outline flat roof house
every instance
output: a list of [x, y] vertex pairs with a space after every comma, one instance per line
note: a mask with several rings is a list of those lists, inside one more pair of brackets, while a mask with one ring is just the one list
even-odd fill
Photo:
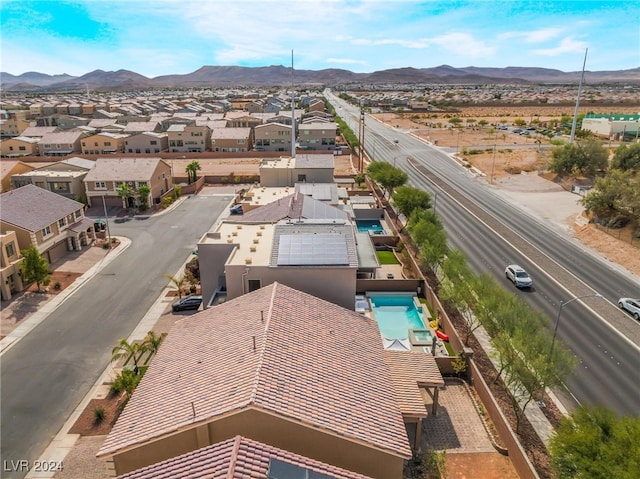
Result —
[[122, 474], [241, 436], [304, 457], [375, 478], [402, 478], [404, 460], [411, 459], [411, 449], [400, 409], [396, 401], [393, 380], [380, 343], [380, 333], [375, 320], [281, 284], [273, 284], [176, 322], [97, 455], [111, 460], [115, 474]]

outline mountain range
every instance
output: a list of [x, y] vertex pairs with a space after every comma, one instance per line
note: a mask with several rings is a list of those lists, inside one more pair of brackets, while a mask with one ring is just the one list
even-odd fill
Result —
[[[30, 91], [65, 91], [90, 89], [95, 90], [127, 90], [161, 88], [281, 86], [290, 85], [292, 80], [292, 71], [290, 67], [278, 66], [254, 67], [224, 66], [204, 66], [192, 73], [167, 75], [150, 78], [128, 70], [109, 71], [97, 70], [78, 77], [65, 74], [51, 75], [35, 72], [29, 72], [18, 75], [0, 72], [0, 87], [5, 91], [23, 92]], [[384, 70], [370, 73], [355, 73], [345, 69], [293, 70], [293, 83], [298, 86], [336, 86], [354, 84], [497, 84], [517, 83], [524, 84], [570, 84], [579, 82], [581, 72], [565, 72], [553, 69], [526, 67], [507, 67], [503, 68], [471, 67], [457, 68], [446, 65], [419, 69], [410, 67]], [[640, 83], [640, 68], [614, 71], [585, 71], [585, 81], [589, 83], [602, 83], [633, 84]]]

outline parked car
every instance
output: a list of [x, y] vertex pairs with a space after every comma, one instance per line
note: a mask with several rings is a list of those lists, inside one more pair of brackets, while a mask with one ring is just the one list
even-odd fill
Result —
[[198, 310], [202, 302], [202, 295], [190, 295], [179, 299], [172, 304], [172, 311], [175, 312], [186, 310]]
[[640, 299], [626, 298], [619, 298], [618, 303], [619, 307], [624, 310], [631, 314], [636, 320], [640, 320]]
[[505, 275], [516, 287], [521, 288], [531, 288], [533, 283], [532, 279], [526, 271], [522, 267], [518, 265], [513, 264], [507, 266], [505, 270]]
[[230, 214], [233, 215], [242, 215], [243, 213], [243, 208], [241, 204], [237, 204], [230, 208]]
[[399, 143], [399, 140], [396, 138], [395, 139], [394, 137], [393, 142], [397, 144]]

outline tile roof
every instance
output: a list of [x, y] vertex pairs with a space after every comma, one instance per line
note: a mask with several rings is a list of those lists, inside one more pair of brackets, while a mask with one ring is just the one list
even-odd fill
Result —
[[84, 180], [85, 182], [94, 181], [149, 181], [157, 167], [161, 159], [156, 157], [105, 157], [96, 159], [96, 165], [87, 175]]
[[275, 282], [270, 285], [179, 321], [175, 324], [98, 454], [102, 457], [182, 429], [187, 429], [248, 408], [266, 411], [303, 425], [361, 443], [406, 458], [411, 456], [404, 424], [393, 393], [393, 385], [380, 342], [380, 334], [375, 321], [362, 315]]
[[0, 194], [0, 220], [28, 231], [36, 232], [66, 216], [84, 208], [83, 204], [31, 184]]
[[384, 360], [388, 365], [391, 372], [391, 377], [395, 386], [394, 390], [399, 407], [403, 414], [415, 417], [427, 417], [426, 408], [419, 387], [444, 387], [444, 381], [434, 358], [431, 354], [423, 352], [409, 352], [386, 349], [384, 353]]
[[118, 477], [118, 479], [233, 479], [237, 478], [266, 479], [270, 460], [275, 459], [323, 474], [327, 474], [336, 479], [369, 479], [369, 477], [296, 454], [240, 436], [231, 439], [136, 470]]
[[224, 127], [219, 128], [215, 128], [211, 130], [211, 138], [215, 140], [218, 139], [222, 140], [225, 139], [246, 139], [250, 136], [251, 132], [251, 128]]
[[340, 209], [298, 192], [297, 192], [272, 202], [249, 211], [242, 216], [234, 220], [235, 223], [275, 223], [284, 219], [334, 220], [343, 223], [348, 220], [348, 215]]

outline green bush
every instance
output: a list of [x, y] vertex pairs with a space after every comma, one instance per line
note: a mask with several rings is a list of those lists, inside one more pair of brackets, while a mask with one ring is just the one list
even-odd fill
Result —
[[102, 244], [102, 248], [105, 249], [110, 249], [110, 244], [108, 242], [105, 242]]
[[61, 283], [57, 281], [57, 282], [54, 283], [53, 288], [54, 290], [59, 291], [61, 288]]
[[104, 408], [102, 407], [97, 407], [93, 409], [94, 417], [94, 422], [97, 424], [101, 424], [99, 423], [103, 422], [106, 416], [106, 412]]

